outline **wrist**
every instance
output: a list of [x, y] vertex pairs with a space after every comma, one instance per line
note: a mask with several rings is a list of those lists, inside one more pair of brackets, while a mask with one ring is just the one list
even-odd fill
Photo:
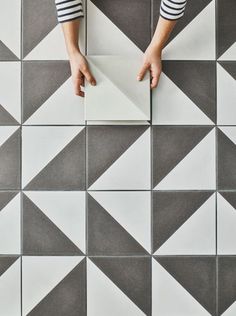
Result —
[[69, 57], [72, 57], [76, 55], [81, 54], [81, 52], [79, 46], [69, 46], [68, 45], [67, 50]]

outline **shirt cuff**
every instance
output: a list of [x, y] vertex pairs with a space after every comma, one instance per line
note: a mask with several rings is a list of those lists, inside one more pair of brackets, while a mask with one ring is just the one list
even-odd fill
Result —
[[188, 0], [161, 0], [160, 10], [159, 12], [162, 17], [168, 20], [177, 20], [181, 18], [184, 14], [185, 8], [187, 1]]
[[82, 0], [55, 0], [56, 7], [57, 13], [57, 19], [59, 23], [61, 23], [77, 19], [78, 18], [84, 17]]

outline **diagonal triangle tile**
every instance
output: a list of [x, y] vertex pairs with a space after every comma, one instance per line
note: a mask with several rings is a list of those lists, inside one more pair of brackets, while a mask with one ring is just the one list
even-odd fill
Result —
[[[1, 257], [0, 260], [0, 311], [1, 315], [21, 316], [21, 263], [20, 258], [16, 257]], [[2, 275], [1, 272], [4, 265], [6, 269]]]
[[216, 316], [216, 299], [215, 295], [216, 277], [216, 260], [215, 256], [201, 256], [167, 257], [155, 257], [158, 263], [175, 279], [206, 309], [210, 315]]
[[[20, 146], [21, 136], [20, 129], [15, 127], [0, 127], [1, 134], [0, 137], [0, 189], [20, 189]], [[7, 139], [5, 138], [7, 134]]]
[[39, 2], [36, 0], [24, 0], [22, 9], [23, 13], [23, 56], [24, 57], [30, 53], [38, 44], [38, 43], [44, 39], [58, 23], [56, 16], [55, 2], [48, 0], [42, 0]]
[[215, 197], [213, 194], [202, 206], [177, 229], [174, 233], [154, 254], [161, 255], [182, 255], [180, 254], [189, 255], [208, 255], [215, 254], [216, 250], [215, 248], [216, 243], [215, 236], [216, 232], [215, 227], [216, 218], [215, 201]]
[[225, 60], [235, 60], [236, 52], [236, 42], [234, 42], [224, 54], [219, 58], [218, 57], [218, 61]]
[[71, 74], [69, 65], [68, 61], [24, 61], [23, 64], [23, 120], [24, 122], [34, 114], [47, 100], [50, 97], [54, 94], [56, 90], [60, 88], [63, 83], [69, 78]]
[[117, 190], [121, 189], [136, 190], [141, 190], [150, 189], [150, 176], [151, 172], [150, 167], [150, 129], [147, 129], [117, 160], [115, 160], [111, 166], [89, 187], [89, 190], [111, 190], [109, 189]]
[[86, 315], [86, 311], [85, 302], [86, 304], [85, 295], [85, 259], [84, 259], [70, 272], [45, 296], [27, 315], [32, 316], [51, 315], [56, 314], [62, 316], [75, 316], [79, 315], [84, 316]]
[[107, 315], [111, 315], [118, 316], [122, 315], [139, 316], [143, 316], [145, 315], [135, 303], [117, 286], [113, 282], [106, 274], [102, 271], [88, 258], [87, 265], [87, 316]]
[[[87, 130], [88, 132], [88, 140], [87, 144], [88, 158], [88, 186], [90, 187], [111, 165], [147, 130], [147, 126], [89, 126]], [[116, 146], [113, 146], [115, 142]]]
[[149, 298], [150, 290], [150, 257], [115, 257], [106, 258], [98, 257], [91, 257], [91, 261], [117, 286], [136, 304], [145, 315], [150, 315], [150, 296]]
[[[176, 167], [183, 159], [186, 155], [190, 153], [195, 146], [207, 135], [212, 128], [210, 127], [174, 127], [172, 126], [168, 127], [164, 127], [153, 126], [153, 138], [152, 142], [153, 150], [153, 181], [154, 187], [169, 174], [168, 173]], [[156, 167], [158, 162], [158, 168]]]
[[217, 123], [221, 125], [232, 125], [236, 124], [236, 118], [235, 120], [236, 112], [235, 106], [236, 94], [236, 63], [230, 62], [221, 62], [217, 64], [217, 114], [218, 120], [217, 118]]
[[85, 253], [85, 192], [63, 191], [64, 192], [34, 191], [29, 191], [24, 193], [40, 210], [42, 212], [68, 237], [81, 251]]
[[[32, 190], [36, 189], [51, 190], [53, 189], [58, 190], [70, 189], [77, 190], [84, 190], [85, 184], [85, 130], [83, 127], [73, 126], [64, 126], [62, 127], [24, 127], [23, 132], [23, 184], [26, 190]], [[51, 145], [49, 146], [45, 146], [45, 142]]]
[[133, 254], [142, 255], [149, 254], [138, 241], [122, 226], [117, 222], [115, 218], [111, 215], [89, 194], [88, 197], [88, 251], [89, 255], [129, 255]]
[[235, 192], [221, 191], [223, 192], [218, 193], [217, 200], [217, 234], [218, 244], [217, 242], [218, 253], [223, 255], [232, 254], [236, 254], [236, 249], [234, 241], [236, 237], [235, 231], [236, 219], [236, 196]]
[[[167, 59], [182, 60], [215, 60], [215, 0], [212, 0], [201, 12], [192, 19], [190, 23], [185, 26], [165, 47], [163, 50], [163, 60]], [[186, 10], [185, 15], [183, 19], [188, 18], [187, 8], [192, 6], [192, 3], [186, 5]], [[200, 29], [199, 25], [203, 26]], [[183, 47], [185, 48], [183, 51]]]
[[[86, 86], [85, 104], [87, 120], [150, 120], [150, 92], [148, 75], [139, 83], [135, 78], [139, 70], [140, 64], [139, 58], [135, 59], [130, 57], [114, 56], [89, 56], [90, 67], [97, 81], [97, 87], [93, 87], [87, 83]], [[129, 72], [125, 71], [129, 66]], [[109, 100], [113, 100], [112, 104]]]
[[[217, 58], [222, 57], [219, 59], [224, 59], [225, 57], [228, 59], [235, 60], [235, 53], [234, 55], [235, 49], [236, 35], [234, 31], [235, 22], [236, 8], [236, 4], [234, 0], [230, 0], [226, 1], [222, 0], [218, 0], [218, 23], [217, 27], [218, 31], [218, 36]], [[233, 48], [232, 52], [231, 48]]]
[[22, 307], [23, 311], [22, 315], [26, 316], [30, 313], [35, 306], [39, 303], [64, 279], [85, 257], [71, 256], [70, 257], [64, 256], [22, 256]]
[[[111, 3], [109, 0], [91, 0], [98, 8], [100, 10], [135, 44], [143, 51], [146, 49], [150, 41], [150, 29], [151, 19], [150, 15], [151, 9], [151, 3], [148, 1], [144, 1], [134, 0], [130, 2], [123, 0], [116, 1]], [[140, 16], [145, 16], [145, 19], [140, 19]]]
[[[215, 123], [216, 115], [216, 67], [215, 62], [211, 61], [163, 61], [163, 71], [194, 103]], [[181, 72], [181, 76], [179, 75]]]
[[32, 201], [25, 195], [23, 197], [24, 208], [23, 209], [23, 251], [25, 255], [30, 254], [39, 254], [43, 255], [52, 254], [73, 254], [84, 255], [75, 244], [53, 223]]
[[152, 296], [153, 298], [152, 303], [152, 307], [153, 315], [167, 316], [174, 316], [178, 315], [185, 316], [208, 316], [210, 315], [203, 306], [199, 304], [191, 294], [174, 278], [153, 258], [152, 261]]
[[0, 59], [3, 61], [7, 61], [12, 60], [16, 61], [19, 60], [17, 56], [0, 40]]
[[151, 252], [150, 241], [150, 231], [151, 225], [150, 221], [151, 215], [150, 208], [151, 210], [150, 192], [114, 191], [101, 192], [97, 191], [91, 192], [89, 193], [118, 223], [124, 227], [124, 229], [130, 233], [148, 252]]
[[88, 44], [87, 50], [89, 55], [137, 55], [142, 56], [142, 50], [131, 41], [128, 36], [121, 31], [105, 14], [94, 5], [92, 1], [88, 0], [87, 3], [87, 46]]
[[21, 250], [21, 234], [20, 225], [21, 221], [20, 202], [20, 194], [16, 194], [15, 192], [0, 192], [0, 203], [2, 204], [2, 208], [0, 210], [0, 254], [20, 254]]
[[218, 261], [218, 303], [219, 315], [229, 316], [233, 316], [235, 312], [235, 306], [236, 294], [235, 290], [236, 284], [236, 260], [235, 256], [219, 256]]
[[155, 89], [152, 94], [152, 124], [155, 125], [212, 125], [215, 123], [183, 92], [163, 71], [159, 79], [158, 88], [159, 89]]
[[218, 188], [223, 190], [228, 189], [235, 189], [236, 185], [236, 127], [222, 127], [218, 129]]
[[[168, 240], [174, 236], [176, 232], [184, 225], [188, 223], [189, 219], [197, 212], [203, 207], [203, 210], [207, 212], [212, 203], [213, 196], [211, 191], [202, 191], [166, 192], [154, 191], [153, 194], [153, 251], [157, 254], [157, 250], [164, 245]], [[176, 245], [176, 251], [179, 246], [180, 245]], [[189, 241], [185, 240], [184, 243]], [[192, 236], [188, 236], [189, 239]]]

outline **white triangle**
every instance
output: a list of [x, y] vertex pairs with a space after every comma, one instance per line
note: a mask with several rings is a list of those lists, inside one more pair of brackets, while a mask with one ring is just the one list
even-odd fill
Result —
[[195, 299], [177, 280], [175, 280], [153, 257], [152, 262], [152, 307], [153, 315], [172, 316], [209, 316], [209, 314]]
[[236, 209], [226, 200], [224, 198], [221, 194], [218, 193], [217, 198], [217, 217], [218, 245], [218, 253], [223, 255], [230, 254], [235, 254], [236, 250], [235, 239], [236, 241], [236, 229], [235, 231], [236, 223]]
[[16, 62], [10, 61], [12, 62], [0, 62], [0, 80], [1, 84], [0, 103], [19, 123], [21, 120], [21, 66], [20, 62]]
[[[68, 60], [68, 54], [66, 48], [65, 41], [63, 33], [62, 26], [59, 22], [54, 29], [52, 29], [38, 44], [24, 59], [25, 60]], [[84, 54], [84, 23], [83, 19], [80, 19], [79, 32], [79, 41], [80, 49]]]
[[94, 263], [89, 259], [87, 261], [87, 315], [90, 316], [106, 315], [119, 316], [123, 315], [130, 316], [144, 316], [145, 314], [140, 310], [138, 306], [131, 301], [124, 292], [119, 289]]
[[20, 235], [20, 224], [21, 220], [20, 207], [20, 194], [17, 194], [0, 212], [0, 254], [20, 254], [21, 250]]
[[144, 191], [146, 192], [117, 192], [113, 191], [107, 192], [100, 192], [96, 191], [90, 193], [107, 212], [129, 232], [148, 252], [151, 252], [150, 237], [151, 232], [150, 231], [151, 224], [150, 221], [151, 216], [150, 196], [150, 192]]
[[3, 43], [19, 58], [20, 58], [21, 31], [21, 1], [17, 0], [12, 0], [10, 1], [2, 1], [1, 3], [0, 18], [1, 23], [0, 32], [0, 38]]
[[33, 191], [24, 192], [56, 226], [83, 252], [85, 252], [85, 192], [72, 192], [67, 191], [63, 192], [49, 192], [43, 191], [39, 192]]
[[215, 254], [215, 196], [214, 194], [182, 225], [156, 252], [155, 251], [155, 255], [167, 255], [171, 254], [180, 255], [199, 255], [197, 254], [206, 255]]
[[20, 281], [21, 283], [20, 273], [21, 265], [20, 258], [18, 258], [6, 271], [3, 275], [0, 276], [0, 315], [5, 316], [20, 316], [21, 314], [21, 290]]
[[217, 59], [220, 60], [235, 60], [236, 56], [236, 42], [235, 42], [225, 51], [227, 52], [223, 53], [223, 55], [219, 56], [221, 57]]
[[171, 59], [192, 60], [190, 59], [199, 60], [215, 60], [215, 0], [213, 0], [181, 31], [163, 50], [163, 59]]
[[49, 125], [56, 124], [54, 125], [77, 124], [84, 124], [84, 99], [74, 94], [72, 78], [70, 76], [65, 83], [64, 83], [38, 108], [36, 112], [30, 117], [25, 121], [24, 125], [30, 124], [31, 125], [37, 124], [44, 125]]
[[97, 68], [94, 64], [90, 62], [90, 66], [91, 70], [95, 77], [97, 82], [96, 87], [92, 86], [86, 82], [85, 85], [85, 114], [86, 120], [147, 120], [147, 116], [126, 96], [116, 85]]
[[232, 76], [218, 63], [217, 64], [217, 115], [218, 119], [217, 120], [218, 124], [232, 124], [232, 125], [236, 124], [236, 82]]
[[223, 127], [219, 127], [219, 128], [236, 146], [236, 126], [225, 126]]
[[18, 126], [0, 126], [0, 146], [2, 146], [15, 132], [18, 128]]
[[221, 315], [224, 316], [235, 316], [236, 314], [236, 301]]
[[34, 257], [32, 256], [23, 256], [22, 259], [22, 285], [23, 307], [23, 315], [27, 315], [48, 293], [52, 291], [55, 286], [85, 257], [70, 256], [72, 257], [46, 256], [41, 257], [39, 256]]
[[171, 170], [169, 174], [155, 187], [155, 190], [164, 189], [164, 190], [175, 189], [197, 189], [201, 190], [208, 189], [215, 189], [216, 176], [215, 175], [215, 129], [213, 129], [194, 148], [179, 162], [175, 168]]
[[87, 25], [88, 51], [87, 49], [89, 55], [138, 55], [142, 57], [143, 53], [128, 37], [104, 14], [89, 0], [87, 2]]
[[150, 129], [148, 129], [110, 166], [89, 188], [89, 190], [117, 190], [121, 189], [126, 190], [135, 190], [150, 189]]
[[184, 124], [195, 125], [212, 125], [215, 123], [209, 119], [197, 105], [193, 103], [183, 91], [177, 87], [175, 83], [166, 76], [164, 72], [162, 72], [158, 84], [158, 88], [153, 91], [153, 100], [152, 104], [153, 110], [153, 118], [152, 123], [158, 125], [180, 125]]
[[23, 126], [22, 131], [22, 137], [23, 141], [22, 146], [22, 185], [24, 186], [40, 172], [64, 147], [83, 129], [83, 127], [75, 126], [60, 126], [62, 127], [54, 126], [40, 127], [36, 126], [32, 127], [28, 126]]

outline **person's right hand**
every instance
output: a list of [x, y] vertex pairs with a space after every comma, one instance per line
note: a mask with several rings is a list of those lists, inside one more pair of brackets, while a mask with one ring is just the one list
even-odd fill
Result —
[[84, 87], [84, 80], [87, 80], [90, 84], [94, 86], [96, 85], [96, 81], [89, 68], [88, 62], [87, 62], [86, 58], [82, 55], [80, 51], [77, 51], [72, 53], [69, 58], [71, 70], [72, 79], [74, 87], [75, 94], [84, 97], [84, 91], [82, 91], [81, 87]]

